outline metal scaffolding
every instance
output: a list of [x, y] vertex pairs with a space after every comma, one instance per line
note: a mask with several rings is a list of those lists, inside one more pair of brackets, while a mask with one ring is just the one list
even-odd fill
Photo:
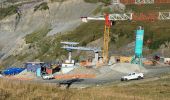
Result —
[[170, 12], [159, 12], [159, 14], [158, 19], [161, 20], [169, 20], [170, 18]]
[[154, 4], [154, 0], [135, 0], [135, 4]]

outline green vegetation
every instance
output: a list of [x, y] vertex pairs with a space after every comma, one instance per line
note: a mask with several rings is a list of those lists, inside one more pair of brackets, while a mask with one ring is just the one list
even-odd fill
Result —
[[71, 34], [68, 34], [61, 37], [62, 39], [63, 41], [63, 39], [67, 41], [75, 41], [80, 42], [80, 45], [86, 46], [86, 44], [91, 42], [103, 36], [104, 27], [104, 23], [103, 21], [99, 22], [101, 21], [90, 21], [89, 23], [85, 23], [81, 25], [81, 26], [77, 28], [73, 31], [72, 30]]
[[49, 0], [52, 2], [63, 2], [68, 0]]
[[[82, 24], [73, 31], [63, 34], [58, 33], [58, 34], [51, 36], [46, 36], [46, 35], [49, 30], [48, 28], [44, 28], [26, 36], [25, 39], [27, 43], [30, 43], [37, 48], [39, 53], [37, 54], [32, 54], [33, 55], [33, 59], [38, 59], [42, 61], [52, 61], [58, 58], [59, 59], [63, 59], [64, 55], [67, 55], [67, 51], [61, 48], [61, 46], [60, 42], [63, 41], [71, 41], [80, 42], [80, 45], [85, 46], [89, 43], [93, 41], [102, 37], [103, 37], [104, 27], [104, 21], [90, 21], [90, 22]], [[165, 21], [151, 22], [153, 23], [144, 22], [118, 21], [116, 22], [115, 22], [111, 29], [110, 37], [111, 39], [110, 43], [110, 47], [115, 46], [118, 48], [120, 48], [134, 41], [135, 41], [135, 31], [138, 26], [143, 26], [145, 29], [145, 34], [144, 41], [145, 46], [147, 46], [152, 49], [158, 49], [160, 45], [165, 43], [165, 42], [170, 40], [169, 31], [170, 25], [168, 21], [164, 22]], [[24, 55], [18, 55], [18, 57], [15, 57], [20, 61], [22, 61], [26, 55], [30, 56], [30, 54], [26, 54]], [[147, 40], [152, 40], [152, 43], [149, 45], [145, 44]]]
[[93, 12], [94, 15], [96, 15], [100, 13], [102, 15], [107, 13], [110, 14], [117, 12], [120, 12], [118, 11], [117, 11], [112, 8], [108, 6], [105, 6], [102, 4], [98, 6]]
[[[157, 49], [163, 44], [167, 41], [170, 41], [170, 36], [168, 35], [170, 30], [168, 29], [170, 28], [169, 21], [158, 21], [152, 22], [142, 21], [144, 22], [136, 21], [131, 22], [126, 21], [120, 22], [117, 21], [115, 25], [113, 27], [112, 25], [111, 34], [111, 43], [115, 43], [118, 48], [122, 46], [135, 40], [135, 31], [138, 26], [143, 26], [145, 29], [145, 38], [144, 36], [145, 42], [145, 46], [147, 46], [151, 49]], [[155, 13], [159, 11], [165, 11], [170, 10], [170, 8], [169, 4], [160, 4], [158, 5], [152, 4], [148, 5], [127, 5], [126, 7], [126, 11], [132, 11], [138, 13]], [[113, 13], [110, 8], [104, 7], [106, 8], [102, 8], [102, 6], [99, 6], [94, 12], [94, 14], [96, 14], [100, 12], [103, 14], [104, 13]], [[94, 3], [99, 2], [99, 0], [86, 0], [84, 1]], [[149, 40], [151, 41], [151, 44], [147, 44], [146, 41]], [[115, 36], [115, 35], [119, 37], [118, 38], [116, 37]]]
[[[153, 22], [145, 22], [147, 21], [140, 22], [136, 21], [138, 22], [134, 22], [131, 24], [127, 24], [123, 22], [124, 23], [120, 23], [123, 25], [119, 27], [125, 26], [122, 24], [124, 24], [128, 26], [126, 27], [132, 27], [129, 29], [135, 29], [134, 27], [140, 26], [139, 25], [144, 27], [145, 29], [145, 35], [144, 39], [145, 41], [145, 45], [146, 45], [151, 49], [155, 49], [153, 50], [157, 49], [163, 44], [167, 41], [170, 41], [170, 36], [168, 35], [170, 31], [169, 29], [170, 27], [170, 21], [157, 21], [157, 20]], [[149, 5], [127, 5], [126, 7], [126, 11], [132, 11], [136, 13], [146, 13], [150, 14], [148, 13], [154, 14], [159, 12], [160, 11], [166, 11], [170, 10], [170, 8], [169, 4], [161, 4], [157, 5], [155, 4], [151, 4]], [[151, 44], [146, 44], [147, 39], [148, 40], [151, 40]], [[127, 31], [125, 32], [130, 32], [128, 31]]]
[[8, 16], [12, 15], [16, 13], [17, 6], [15, 5], [16, 6], [12, 6], [5, 8], [0, 8], [0, 20]]
[[92, 3], [103, 2], [101, 3], [109, 4], [113, 1], [111, 0], [84, 0], [85, 2]]
[[[149, 47], [151, 49], [158, 49], [160, 45], [165, 43], [166, 41], [170, 41], [170, 34], [169, 36], [170, 29], [169, 31], [170, 27], [170, 21], [161, 21], [149, 22], [145, 21], [141, 22], [129, 21], [122, 21], [124, 22], [118, 21], [113, 27], [111, 31], [112, 31], [111, 36], [111, 41], [114, 41], [114, 34], [118, 35], [119, 37], [116, 42], [118, 48], [119, 47], [120, 47], [135, 40], [135, 31], [138, 26], [143, 26], [145, 30], [144, 43], [144, 45]], [[151, 44], [148, 45], [146, 42], [147, 40], [151, 40], [152, 41]]]
[[106, 4], [109, 4], [113, 1], [111, 0], [100, 0], [100, 2], [102, 2]]
[[[149, 81], [150, 82], [137, 83], [133, 83], [129, 85], [119, 86], [115, 85], [117, 84], [112, 84], [105, 86], [94, 87], [83, 89], [72, 89], [62, 90], [57, 87], [56, 84], [47, 84], [30, 82], [26, 82], [10, 80], [0, 79], [0, 95], [1, 93], [0, 99], [5, 100], [19, 100], [25, 98], [23, 99], [30, 100], [47, 100], [45, 99], [52, 100], [92, 100], [141, 100], [169, 100], [170, 96], [170, 75], [162, 75], [159, 80]], [[126, 83], [127, 82], [123, 83], [126, 84]]]
[[[61, 46], [60, 42], [63, 41], [71, 41], [78, 42], [81, 44], [79, 45], [85, 46], [89, 43], [93, 41], [102, 37], [103, 36], [104, 26], [104, 22], [102, 21], [90, 21], [89, 23], [85, 23], [81, 25], [73, 31], [63, 34], [58, 33], [58, 34], [51, 36], [46, 36], [49, 30], [48, 28], [41, 28], [41, 29], [36, 31], [32, 33], [27, 35], [25, 38], [26, 43], [30, 43], [31, 46], [32, 44], [31, 48], [37, 48], [39, 53], [38, 54], [31, 54], [32, 55], [33, 55], [33, 59], [39, 59], [42, 61], [52, 61], [56, 59], [56, 58], [60, 58], [67, 54], [67, 51], [61, 48]], [[26, 54], [24, 55], [18, 55], [16, 58], [20, 61], [22, 61], [26, 55], [30, 55], [30, 54]]]
[[41, 10], [48, 10], [49, 9], [48, 4], [47, 2], [45, 2], [41, 3], [41, 4], [34, 7], [34, 11]]
[[[20, 0], [3, 0], [4, 1], [11, 3], [14, 3], [22, 1]], [[23, 1], [34, 1], [32, 0], [22, 0]]]
[[93, 12], [94, 16], [95, 15], [101, 12], [102, 10], [102, 5], [99, 5]]
[[103, 36], [103, 23], [101, 22], [92, 22], [94, 21], [87, 23], [83, 24], [77, 28], [73, 31], [65, 34], [63, 35], [58, 35], [46, 37], [42, 39], [42, 40], [37, 43], [38, 47], [41, 49], [41, 53], [35, 58], [41, 58], [39, 59], [44, 60], [46, 61], [48, 57], [48, 60], [53, 60], [63, 55], [66, 55], [66, 50], [62, 49], [61, 46], [60, 42], [63, 41], [69, 41], [80, 42], [80, 45], [85, 46], [89, 43]]
[[159, 5], [155, 4], [150, 4], [146, 5], [127, 5], [126, 7], [126, 11], [129, 11], [130, 10], [134, 12], [140, 12], [144, 13], [149, 12], [162, 11], [166, 11], [170, 10], [170, 5], [168, 4], [157, 4]]
[[38, 42], [39, 41], [47, 35], [47, 33], [51, 30], [47, 27], [43, 27], [45, 28], [41, 28], [34, 32], [25, 36], [25, 40], [27, 44], [30, 43]]
[[91, 3], [96, 3], [100, 1], [98, 0], [83, 0], [86, 2]]
[[[85, 46], [89, 43], [93, 41], [102, 37], [103, 37], [104, 27], [104, 21], [90, 21], [90, 22], [82, 24], [73, 31], [68, 32], [63, 34], [58, 33], [58, 34], [51, 36], [46, 36], [47, 34], [50, 30], [48, 27], [44, 27], [39, 29], [32, 33], [26, 36], [25, 39], [26, 43], [30, 43], [30, 48], [36, 48], [36, 50], [38, 50], [35, 54], [31, 54], [27, 53], [22, 55], [18, 55], [14, 57], [12, 55], [12, 58], [8, 57], [9, 61], [17, 61], [11, 59], [16, 59], [20, 61], [23, 61], [25, 57], [29, 56], [29, 55], [33, 56], [32, 59], [38, 59], [42, 61], [52, 61], [58, 58], [59, 59], [63, 59], [67, 53], [67, 51], [61, 48], [61, 46], [60, 42], [63, 41], [71, 41], [80, 42], [80, 45]], [[170, 41], [170, 34], [169, 36], [170, 28], [170, 21], [158, 21], [152, 22], [142, 21], [144, 22], [136, 21], [116, 21], [112, 27], [111, 26], [110, 39], [110, 49], [113, 45], [115, 46], [119, 49], [120, 48], [134, 41], [135, 41], [135, 31], [138, 26], [143, 26], [145, 30], [144, 43], [144, 45], [149, 47], [150, 49], [155, 50], [157, 49], [163, 44], [167, 41]], [[136, 12], [148, 11], [152, 11], [152, 7], [151, 9], [149, 9], [148, 5], [143, 7], [134, 5], [127, 6], [128, 10], [132, 9]], [[94, 12], [96, 14], [100, 12], [109, 12], [111, 10], [106, 7], [105, 6], [103, 10], [102, 5], [97, 8]], [[156, 5], [155, 8], [157, 8], [156, 10], [168, 8], [169, 6], [162, 4], [160, 7]], [[47, 5], [44, 3], [34, 8], [38, 9], [37, 10], [41, 8], [43, 5]], [[147, 41], [149, 40], [151, 41], [150, 45], [145, 42]], [[151, 7], [154, 5], [150, 5]]]
[[103, 14], [108, 13], [106, 14], [110, 14], [113, 13], [112, 9], [110, 7], [106, 7], [102, 9], [101, 12]]

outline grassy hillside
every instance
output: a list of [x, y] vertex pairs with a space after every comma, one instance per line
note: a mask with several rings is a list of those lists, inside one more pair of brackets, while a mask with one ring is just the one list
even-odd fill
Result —
[[[127, 45], [127, 44], [132, 42], [135, 41], [135, 31], [138, 26], [143, 26], [145, 30], [144, 43], [144, 45], [148, 47], [153, 50], [155, 50], [157, 49], [163, 44], [167, 41], [170, 41], [170, 34], [169, 36], [170, 28], [170, 21], [160, 21], [150, 22], [146, 21], [142, 22], [136, 21], [116, 21], [111, 28], [110, 39], [111, 39], [110, 43], [110, 47], [115, 46], [118, 48], [120, 48], [123, 46]], [[80, 42], [80, 45], [85, 46], [89, 43], [99, 38], [103, 37], [104, 23], [103, 21], [90, 21], [89, 23], [85, 23], [78, 27], [73, 31], [66, 33], [63, 35], [56, 35], [49, 37], [45, 37], [43, 38], [37, 43], [42, 52], [34, 58], [39, 58], [42, 60], [51, 59], [49, 60], [55, 59], [62, 56], [66, 54], [66, 51], [60, 48], [61, 47], [60, 42], [61, 41], [73, 41]], [[136, 12], [144, 11], [144, 12], [149, 10], [152, 11], [154, 7], [156, 12], [156, 10], [158, 10], [162, 9], [162, 10], [170, 8], [167, 4], [164, 4], [160, 5], [150, 5], [142, 6], [142, 10], [138, 8], [140, 8], [140, 6], [131, 5], [127, 6], [127, 9], [130, 10], [134, 10], [134, 12], [136, 8]], [[151, 40], [151, 44], [147, 44], [146, 42], [147, 40]], [[151, 9], [149, 9], [150, 7], [151, 7]]]
[[[170, 27], [170, 20], [162, 21], [155, 20], [154, 22], [136, 22], [132, 25], [130, 26], [139, 25], [140, 25], [144, 27], [145, 29], [145, 38], [144, 36], [145, 41], [145, 43], [148, 39], [152, 41], [152, 42], [149, 46], [150, 49], [157, 49], [159, 48], [162, 43], [163, 45], [166, 41], [170, 41], [170, 34], [169, 36], [170, 29], [169, 31]], [[135, 13], [144, 13], [142, 14], [149, 13], [147, 14], [152, 13], [157, 13], [163, 11], [169, 11], [170, 9], [170, 4], [151, 4], [147, 5], [127, 5], [126, 7], [126, 11], [133, 11]]]
[[[80, 45], [85, 46], [89, 43], [93, 41], [102, 37], [103, 37], [104, 26], [104, 22], [102, 21], [91, 21], [87, 23], [84, 23], [78, 27], [73, 31], [68, 32], [60, 34], [59, 32], [58, 34], [51, 36], [46, 36], [46, 35], [50, 30], [50, 28], [46, 28], [46, 27], [39, 29], [25, 37], [26, 43], [30, 43], [30, 47], [27, 51], [29, 52], [22, 51], [25, 52], [19, 55], [11, 56], [6, 59], [3, 65], [7, 65], [6, 64], [10, 65], [15, 62], [19, 61], [23, 62], [24, 61], [39, 59], [41, 61], [45, 61], [49, 62], [54, 61], [57, 59], [65, 59], [67, 54], [67, 50], [61, 49], [61, 45], [60, 42], [63, 41], [71, 41], [80, 42]], [[143, 26], [145, 30], [144, 43], [144, 45], [152, 50], [156, 50], [163, 44], [168, 41], [170, 42], [170, 34], [169, 36], [170, 28], [170, 21], [157, 21], [157, 20], [153, 22], [146, 21], [140, 22], [142, 21], [117, 21], [113, 23], [115, 24], [111, 27], [110, 40], [110, 48], [114, 47], [113, 46], [117, 47], [117, 49], [110, 49], [110, 51], [114, 51], [122, 47], [122, 46], [126, 46], [127, 44], [132, 42], [135, 41], [135, 31], [138, 26]], [[144, 12], [156, 11], [170, 9], [170, 8], [169, 4], [163, 4], [161, 5], [141, 5], [143, 6], [129, 5], [127, 7], [127, 11], [132, 10], [137, 13]], [[151, 42], [150, 44], [146, 44], [149, 39]], [[102, 7], [99, 7], [99, 11], [95, 11], [97, 12], [101, 12], [100, 8]]]
[[94, 87], [90, 88], [82, 89], [73, 89], [63, 90], [59, 89], [56, 85], [36, 83], [23, 82], [0, 79], [0, 95], [1, 93], [0, 99], [7, 100], [24, 100], [22, 99], [29, 100], [47, 100], [45, 99], [52, 100], [101, 100], [168, 100], [170, 97], [170, 75], [164, 75], [158, 80], [140, 83], [133, 83], [129, 85], [125, 85], [119, 86], [112, 84], [105, 86]]
[[[71, 41], [80, 42], [80, 45], [85, 46], [89, 43], [93, 41], [102, 37], [103, 37], [104, 22], [100, 21], [92, 21], [88, 23], [85, 23], [80, 26], [75, 30], [71, 32], [68, 32], [64, 34], [59, 34], [61, 33], [51, 36], [46, 36], [46, 35], [49, 30], [48, 28], [44, 28], [34, 32], [33, 33], [26, 36], [25, 39], [27, 43], [30, 43], [30, 48], [27, 50], [31, 52], [28, 52], [22, 51], [26, 53], [14, 56], [11, 56], [5, 60], [4, 65], [8, 65], [13, 64], [8, 62], [16, 62], [16, 60], [21, 61], [28, 61], [28, 57], [31, 57], [30, 60], [39, 59], [40, 61], [44, 61], [49, 62], [54, 61], [57, 59], [64, 60], [67, 56], [67, 51], [61, 48], [61, 46], [60, 42], [63, 41]], [[135, 41], [135, 31], [138, 26], [143, 26], [145, 29], [144, 45], [148, 47], [153, 50], [155, 50], [159, 48], [162, 43], [163, 45], [166, 41], [170, 41], [170, 34], [169, 36], [170, 28], [170, 21], [165, 21], [149, 22], [135, 22], [123, 21], [125, 22], [117, 21], [113, 27], [112, 25], [110, 36], [111, 40], [110, 41], [110, 47], [115, 46], [117, 47], [117, 49], [121, 48], [122, 46], [126, 46], [127, 44], [132, 42]], [[148, 45], [147, 45], [146, 41], [151, 39], [152, 43]], [[38, 53], [34, 51], [32, 50], [38, 50]], [[111, 48], [110, 51], [114, 51]]]
[[106, 4], [110, 4], [112, 0], [83, 0], [86, 2], [90, 3], [94, 3], [101, 2]]
[[13, 63], [17, 62], [18, 61], [23, 61], [27, 62], [29, 59], [30, 61], [33, 60], [38, 59], [42, 61], [49, 62], [56, 61], [54, 60], [59, 59], [61, 60], [66, 58], [67, 52], [67, 51], [61, 48], [61, 46], [60, 42], [63, 41], [68, 41], [79, 42], [81, 46], [85, 46], [89, 43], [93, 41], [102, 37], [103, 35], [103, 25], [104, 23], [99, 21], [99, 22], [92, 21], [88, 23], [84, 23], [77, 28], [73, 31], [65, 33], [59, 34], [61, 33], [56, 34], [52, 36], [46, 36], [47, 32], [49, 32], [50, 28], [46, 27], [41, 28], [32, 33], [27, 35], [25, 38], [26, 43], [31, 45], [29, 47], [27, 50], [23, 50], [21, 54], [13, 56], [9, 56], [3, 63], [4, 66], [9, 66]]
[[150, 4], [146, 5], [127, 5], [126, 7], [126, 11], [129, 11], [130, 10], [134, 12], [140, 12], [144, 13], [149, 12], [162, 11], [169, 11], [170, 9], [170, 4]]
[[[85, 46], [89, 43], [101, 37], [102, 37], [103, 33], [102, 34], [103, 28], [102, 23], [100, 22], [92, 22], [83, 24], [80, 26], [75, 30], [74, 31], [63, 34], [57, 34], [53, 36], [51, 36], [45, 37], [39, 40], [36, 44], [40, 50], [41, 52], [34, 58], [39, 58], [40, 60], [47, 61], [53, 60], [57, 58], [62, 58], [63, 55], [66, 55], [66, 50], [62, 49], [61, 46], [60, 42], [63, 41], [71, 41], [78, 42], [81, 44], [79, 45]], [[90, 26], [92, 25], [93, 27]], [[28, 39], [27, 37], [26, 39]], [[96, 30], [97, 29], [99, 30]]]
[[34, 7], [34, 11], [41, 10], [48, 10], [49, 8], [47, 2], [42, 2], [42, 3]]
[[[163, 45], [166, 41], [170, 41], [170, 34], [169, 36], [170, 29], [169, 31], [170, 27], [170, 21], [164, 21], [148, 22], [135, 22], [131, 21], [133, 22], [116, 22], [118, 23], [114, 26], [113, 27], [112, 32], [119, 35], [120, 39], [119, 39], [120, 41], [117, 41], [118, 44], [124, 44], [124, 45], [128, 43], [127, 41], [121, 41], [121, 39], [122, 38], [128, 39], [130, 41], [134, 41], [135, 39], [135, 31], [138, 26], [143, 26], [145, 30], [145, 34], [144, 39], [145, 46], [147, 46], [146, 42], [147, 40], [151, 40], [152, 42], [148, 47], [151, 49], [157, 49], [159, 48], [162, 43]], [[118, 45], [120, 46], [122, 45]]]

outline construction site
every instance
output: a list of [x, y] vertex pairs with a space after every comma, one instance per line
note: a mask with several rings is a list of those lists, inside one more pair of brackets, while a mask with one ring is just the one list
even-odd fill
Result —
[[[49, 84], [51, 89], [58, 87], [57, 88], [74, 92], [69, 89], [76, 89], [99, 88], [107, 87], [114, 85], [114, 88], [121, 87], [127, 87], [135, 84], [135, 88], [140, 88], [140, 84], [150, 83], [160, 81], [161, 85], [166, 84], [170, 77], [170, 42], [169, 38], [170, 34], [169, 28], [170, 20], [170, 0], [100, 0], [79, 0], [80, 5], [73, 0], [64, 1], [46, 0], [19, 1], [8, 3], [9, 1], [4, 0], [1, 4], [1, 9], [5, 9], [9, 7], [7, 6], [23, 4], [16, 9], [15, 16], [11, 14], [15, 19], [14, 24], [7, 25], [10, 23], [10, 19], [6, 19], [0, 16], [0, 34], [6, 33], [5, 37], [10, 39], [6, 40], [0, 37], [1, 41], [5, 42], [10, 41], [8, 45], [1, 48], [1, 42], [0, 45], [0, 65], [6, 67], [1, 67], [0, 81], [2, 81], [1, 85], [6, 81], [13, 82], [16, 84], [34, 83], [38, 86], [38, 84]], [[127, 100], [169, 100], [170, 97], [169, 92], [165, 92], [165, 97], [158, 95], [142, 97], [138, 96], [134, 97], [126, 96], [125, 97], [120, 95], [116, 98], [109, 98], [111, 94], [103, 98], [97, 98], [92, 96], [91, 100], [121, 100], [127, 98]], [[30, 17], [25, 14], [29, 13], [28, 8], [35, 13], [39, 10], [38, 14], [31, 18], [26, 23], [25, 20]], [[73, 2], [72, 8], [75, 6], [71, 11], [64, 16], [63, 17], [64, 11], [69, 11], [66, 7]], [[42, 32], [36, 30], [29, 34], [30, 30], [26, 29], [29, 27], [36, 28], [40, 27]], [[55, 8], [55, 1], [58, 7], [57, 10], [60, 15], [55, 15], [53, 7]], [[74, 11], [78, 5], [80, 6], [80, 12], [76, 15]], [[77, 99], [76, 97], [72, 98], [62, 98], [62, 97], [57, 100], [68, 100]], [[16, 41], [14, 41], [14, 35], [9, 35], [12, 33], [17, 33]], [[108, 11], [104, 10], [98, 11], [100, 6], [104, 7], [99, 9], [109, 9]], [[166, 82], [161, 83], [160, 79], [167, 79]], [[81, 24], [88, 28], [77, 27]], [[86, 100], [90, 98], [83, 98], [79, 97], [80, 100]], [[6, 96], [0, 96], [0, 99], [6, 99]], [[90, 9], [95, 9], [92, 15]], [[75, 15], [70, 17], [69, 13]], [[37, 16], [44, 17], [36, 19]], [[153, 9], [148, 11], [144, 9]], [[39, 20], [36, 23], [34, 19]], [[133, 28], [129, 26], [127, 26], [132, 24]], [[88, 5], [89, 9], [85, 10]], [[91, 33], [83, 34], [90, 31]], [[33, 5], [34, 9], [30, 9]], [[60, 17], [63, 21], [59, 21]], [[167, 23], [164, 27], [163, 23]], [[20, 33], [24, 33], [19, 37]], [[21, 99], [28, 98], [26, 96]], [[118, 26], [123, 25], [123, 28]], [[160, 31], [165, 30], [165, 33]], [[122, 35], [123, 32], [127, 35]], [[44, 13], [49, 13], [47, 14], [41, 15]], [[41, 26], [35, 26], [35, 24], [39, 25]], [[166, 89], [169, 91], [170, 87]], [[50, 97], [51, 100], [55, 98]], [[43, 100], [46, 98], [39, 98]], [[92, 27], [96, 27], [93, 30]], [[10, 29], [8, 34], [8, 28]], [[129, 40], [125, 39], [128, 37]], [[125, 90], [122, 89], [120, 92]], [[24, 25], [29, 24], [29, 26]]]

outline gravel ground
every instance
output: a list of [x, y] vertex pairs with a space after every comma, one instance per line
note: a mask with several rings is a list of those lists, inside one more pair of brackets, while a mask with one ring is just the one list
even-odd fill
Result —
[[[117, 71], [112, 70], [108, 70], [111, 68], [103, 68], [101, 69], [106, 71], [104, 72], [106, 73], [100, 72], [102, 74], [99, 74], [96, 78], [90, 79], [78, 79], [74, 80], [76, 79], [62, 80], [55, 80], [57, 79], [51, 80], [45, 80], [45, 81], [40, 79], [40, 80], [37, 81], [42, 82], [48, 82], [57, 84], [60, 83], [64, 83], [71, 82], [71, 84], [70, 88], [83, 88], [87, 87], [103, 85], [110, 84], [126, 85], [130, 84], [131, 83], [138, 82], [138, 81], [132, 81], [124, 83], [121, 82], [120, 79], [123, 75], [127, 75], [126, 73], [122, 73]], [[148, 71], [144, 73], [145, 76], [143, 80], [139, 80], [139, 81], [140, 84], [140, 82], [151, 81], [155, 79], [159, 79], [159, 76], [163, 75], [161, 74], [165, 74], [169, 72], [170, 72], [170, 67], [155, 67], [157, 68], [150, 67], [152, 68], [148, 67], [144, 70], [146, 70]]]
[[[67, 86], [68, 84], [70, 88], [84, 88], [93, 86], [97, 86], [111, 84], [116, 84], [119, 86], [124, 85], [128, 85], [132, 83], [139, 83], [156, 80], [159, 79], [160, 76], [164, 74], [166, 74], [170, 72], [170, 66], [162, 67], [158, 66], [152, 67], [153, 66], [149, 67], [143, 68], [146, 72], [144, 72], [144, 79], [142, 80], [137, 80], [126, 82], [121, 82], [120, 79], [123, 75], [127, 75], [127, 71], [128, 73], [131, 69], [132, 72], [136, 71], [136, 69], [141, 69], [138, 65], [139, 68], [134, 68], [138, 66], [134, 66], [132, 65], [128, 70], [124, 70], [128, 68], [123, 68], [129, 66], [129, 64], [121, 64], [121, 67], [120, 64], [116, 64], [118, 65], [111, 66], [107, 66], [95, 69], [84, 68], [80, 67], [81, 68], [76, 69], [69, 73], [75, 74], [73, 73], [83, 73], [83, 74], [87, 72], [88, 73], [93, 74], [91, 73], [96, 74], [96, 78], [76, 79], [59, 80], [59, 79], [48, 80], [44, 80], [41, 78], [37, 78], [31, 73], [27, 73], [29, 72], [24, 71], [14, 77], [20, 78], [18, 77], [24, 78], [24, 77], [28, 78], [32, 78], [34, 79], [29, 81], [36, 82], [46, 83], [59, 84], [61, 83]], [[121, 69], [117, 71], [116, 71], [118, 68], [115, 67], [118, 67]], [[116, 68], [117, 69], [115, 70], [114, 68]]]

